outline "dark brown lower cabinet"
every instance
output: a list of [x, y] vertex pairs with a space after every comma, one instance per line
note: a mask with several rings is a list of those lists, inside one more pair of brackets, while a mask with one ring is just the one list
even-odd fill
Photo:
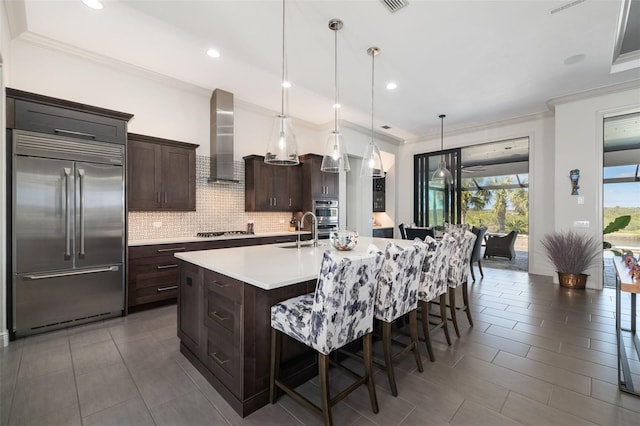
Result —
[[[234, 409], [240, 415], [244, 417], [268, 403], [269, 395], [270, 351], [270, 307], [277, 302], [314, 291], [315, 280], [272, 290], [265, 290], [213, 271], [207, 270], [183, 261], [179, 261], [180, 271], [178, 310], [178, 336], [181, 340], [181, 351]], [[280, 377], [288, 383], [300, 384], [317, 374], [317, 365], [314, 354], [305, 346], [283, 335], [283, 364]], [[199, 290], [199, 306], [194, 306], [193, 294], [196, 299]], [[199, 337], [199, 341], [194, 341], [194, 337]]]
[[373, 237], [386, 238], [393, 238], [393, 228], [389, 227], [387, 228], [374, 228], [372, 231], [372, 235]]
[[[277, 236], [263, 237], [241, 238], [172, 244], [160, 244], [129, 247], [128, 262], [128, 278], [127, 282], [128, 290], [128, 308], [136, 307], [150, 303], [176, 299], [178, 295], [178, 264], [174, 254], [179, 252], [225, 248], [264, 244], [292, 242], [296, 241], [296, 234], [292, 233]], [[308, 233], [301, 239], [306, 240], [311, 237]]]

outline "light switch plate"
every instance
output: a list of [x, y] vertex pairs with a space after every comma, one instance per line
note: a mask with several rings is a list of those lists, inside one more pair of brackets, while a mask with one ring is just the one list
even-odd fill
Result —
[[582, 205], [583, 205], [585, 200], [584, 201], [584, 196], [578, 196], [577, 200], [577, 204]]

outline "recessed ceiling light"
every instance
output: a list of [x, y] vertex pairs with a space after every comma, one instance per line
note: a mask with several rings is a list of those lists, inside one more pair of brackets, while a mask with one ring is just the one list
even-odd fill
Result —
[[290, 88], [291, 87], [291, 83], [288, 81], [283, 81], [282, 83], [282, 87], [286, 88]]
[[334, 105], [333, 103], [333, 108], [336, 109], [337, 109], [341, 108], [341, 104], [339, 103], [335, 103]]
[[220, 58], [221, 54], [217, 49], [214, 49], [212, 48], [207, 50], [207, 55], [212, 58]]
[[397, 87], [397, 83], [393, 82], [389, 82], [386, 86], [387, 89], [390, 90], [395, 90]]
[[103, 9], [103, 5], [101, 1], [99, 0], [82, 0], [82, 3], [89, 7], [93, 9], [99, 10]]

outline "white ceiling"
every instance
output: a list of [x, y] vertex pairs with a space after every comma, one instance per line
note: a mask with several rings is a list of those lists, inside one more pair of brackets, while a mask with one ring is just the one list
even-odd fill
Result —
[[[556, 97], [640, 78], [640, 68], [610, 74], [621, 0], [587, 0], [553, 14], [549, 13], [570, 1], [518, 0], [486, 1], [451, 1], [409, 0], [408, 6], [392, 15], [379, 0], [287, 0], [288, 75], [294, 85], [289, 94], [289, 114], [321, 125], [333, 121], [333, 33], [326, 25], [331, 18], [340, 18], [345, 24], [339, 35], [339, 70], [342, 118], [370, 128], [371, 60], [365, 49], [375, 45], [382, 51], [376, 59], [375, 126], [391, 125], [386, 134], [407, 140], [440, 134], [439, 113], [446, 113], [445, 126], [447, 130], [478, 125], [548, 111], [547, 101]], [[253, 0], [106, 0], [103, 11], [90, 10], [78, 0], [10, 0], [8, 8], [24, 8], [27, 26], [19, 29], [14, 21], [11, 34], [105, 61], [146, 70], [211, 90], [217, 87], [233, 92], [237, 98], [274, 110], [280, 109], [281, 1]], [[216, 60], [204, 56], [206, 48], [217, 47], [223, 56]], [[392, 80], [399, 84], [395, 91], [386, 91], [385, 84]], [[570, 63], [575, 55], [585, 55], [581, 61]]]

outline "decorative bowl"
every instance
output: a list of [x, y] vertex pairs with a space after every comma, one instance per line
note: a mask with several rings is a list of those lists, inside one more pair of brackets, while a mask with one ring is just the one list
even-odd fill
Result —
[[358, 233], [354, 231], [344, 230], [334, 230], [330, 232], [330, 244], [338, 250], [345, 251], [352, 250], [357, 245], [358, 237]]

